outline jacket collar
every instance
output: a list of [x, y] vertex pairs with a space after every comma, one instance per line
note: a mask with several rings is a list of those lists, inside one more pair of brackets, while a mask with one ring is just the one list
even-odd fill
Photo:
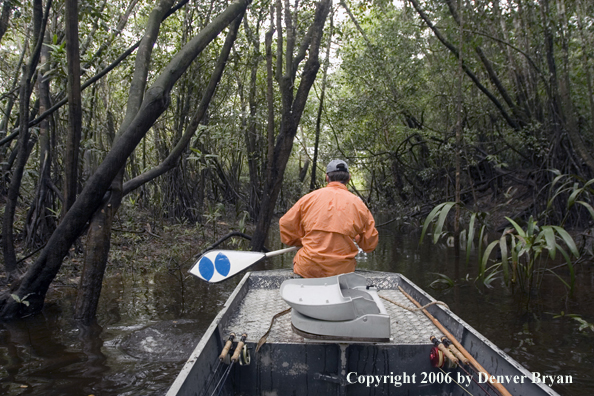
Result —
[[346, 190], [348, 190], [346, 186], [342, 183], [337, 181], [332, 182], [328, 183], [326, 187], [330, 187], [339, 188]]

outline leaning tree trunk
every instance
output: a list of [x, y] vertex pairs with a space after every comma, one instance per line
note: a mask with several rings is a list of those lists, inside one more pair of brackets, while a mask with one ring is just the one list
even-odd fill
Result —
[[[87, 246], [83, 270], [80, 280], [75, 308], [75, 317], [88, 325], [95, 316], [110, 247], [111, 231], [114, 216], [121, 203], [124, 165], [122, 166], [111, 184], [110, 193], [107, 199], [103, 201], [99, 209], [93, 214], [87, 235]], [[144, 36], [139, 47], [135, 63], [134, 73], [129, 94], [126, 114], [119, 131], [113, 144], [117, 145], [120, 136], [130, 125], [137, 114], [142, 103], [153, 47], [157, 39], [161, 23], [165, 15], [173, 4], [174, 0], [161, 0], [151, 13]]]
[[94, 215], [87, 238], [88, 242], [84, 268], [79, 287], [75, 312], [75, 317], [85, 323], [92, 323], [95, 317], [101, 290], [102, 282], [110, 248], [110, 236], [113, 219], [121, 203], [121, 199], [129, 192], [145, 183], [174, 168], [195, 132], [207, 109], [216, 87], [220, 79], [233, 44], [243, 15], [243, 13], [235, 19], [233, 27], [230, 31], [206, 91], [196, 113], [190, 122], [179, 142], [162, 164], [123, 184], [123, 172], [120, 172], [112, 184], [112, 193], [110, 197]]
[[70, 247], [81, 234], [94, 213], [100, 206], [113, 180], [125, 164], [127, 159], [154, 123], [166, 109], [169, 103], [169, 94], [174, 84], [206, 46], [247, 7], [247, 1], [239, 0], [231, 4], [206, 27], [177, 53], [146, 92], [141, 107], [132, 121], [106, 156], [95, 172], [89, 179], [75, 202], [51, 237], [43, 251], [17, 285], [11, 292], [21, 299], [28, 295], [29, 306], [23, 308], [7, 293], [0, 296], [0, 318], [15, 317], [20, 312], [27, 314], [40, 310], [43, 306], [46, 293], [61, 266], [62, 262]]
[[[276, 141], [271, 161], [268, 165], [268, 178], [262, 200], [256, 229], [254, 233], [251, 245], [252, 250], [261, 250], [264, 246], [268, 231], [273, 217], [274, 209], [282, 184], [284, 173], [292, 148], [298, 125], [306, 103], [309, 92], [315, 80], [320, 65], [318, 57], [325, 21], [329, 12], [331, 0], [321, 0], [317, 6], [314, 20], [297, 55], [292, 55], [294, 40], [290, 23], [290, 18], [286, 17], [288, 34], [285, 67], [287, 72], [280, 78], [279, 85], [283, 103], [281, 129]], [[309, 56], [304, 66], [297, 92], [293, 98], [293, 88], [297, 67], [304, 58], [308, 49]]]

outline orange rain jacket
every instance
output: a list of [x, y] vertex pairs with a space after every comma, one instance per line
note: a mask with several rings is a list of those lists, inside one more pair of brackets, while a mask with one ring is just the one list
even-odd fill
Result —
[[374, 250], [378, 242], [378, 235], [372, 215], [361, 199], [347, 190], [346, 186], [339, 182], [331, 182], [324, 188], [317, 190], [302, 197], [279, 221], [282, 242], [287, 245], [302, 247], [297, 253], [294, 259], [294, 272], [306, 278], [314, 278], [331, 276], [354, 271], [356, 266], [355, 256], [359, 252], [354, 240], [366, 253]]

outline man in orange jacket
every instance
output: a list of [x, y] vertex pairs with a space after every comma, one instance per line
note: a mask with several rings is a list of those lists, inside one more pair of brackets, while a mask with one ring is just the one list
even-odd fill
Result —
[[360, 198], [348, 191], [346, 185], [350, 179], [347, 163], [341, 160], [333, 160], [328, 164], [326, 174], [327, 186], [312, 192], [302, 197], [279, 221], [282, 242], [287, 245], [302, 247], [297, 253], [294, 259], [294, 272], [306, 278], [326, 277], [354, 271], [356, 266], [355, 256], [358, 252], [357, 244], [365, 252], [372, 252], [378, 244], [378, 234], [372, 214]]

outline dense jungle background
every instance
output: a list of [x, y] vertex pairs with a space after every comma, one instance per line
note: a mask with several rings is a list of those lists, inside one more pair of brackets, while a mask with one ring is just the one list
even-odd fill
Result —
[[[174, 1], [3, 0], [0, 18], [0, 189], [3, 263], [0, 278], [0, 322], [39, 313], [56, 282], [67, 282], [77, 289], [71, 317], [86, 324], [95, 323], [105, 269], [122, 264], [125, 249], [137, 249], [130, 261], [146, 259], [133, 244], [148, 237], [152, 248], [162, 248], [160, 260], [167, 261], [167, 249], [188, 241], [184, 265], [228, 233], [235, 233], [233, 248], [260, 250], [270, 246], [269, 228], [304, 193], [323, 186], [326, 162], [336, 158], [347, 160], [353, 176], [348, 188], [359, 196], [377, 217], [379, 230], [388, 225], [431, 243], [456, 246], [462, 260], [475, 257], [477, 273], [472, 276], [485, 288], [499, 278], [502, 287], [525, 295], [528, 301], [538, 294], [546, 274], [562, 284], [560, 297], [570, 300], [592, 259], [594, 148], [594, 2], [583, 0], [380, 0]], [[460, 282], [450, 274], [436, 274], [436, 283], [446, 288]], [[581, 329], [594, 331], [593, 318], [577, 316]]]

